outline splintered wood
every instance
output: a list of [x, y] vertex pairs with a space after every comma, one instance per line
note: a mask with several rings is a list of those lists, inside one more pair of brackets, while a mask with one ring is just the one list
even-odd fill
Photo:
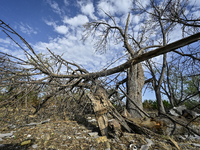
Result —
[[127, 124], [123, 118], [118, 112], [115, 108], [111, 103], [107, 96], [106, 91], [103, 87], [98, 87], [96, 91], [93, 94], [92, 92], [88, 93], [88, 97], [89, 97], [92, 103], [95, 114], [97, 121], [98, 125], [102, 135], [108, 135], [108, 122], [107, 113], [110, 113], [113, 117], [114, 118], [129, 132], [131, 132], [131, 129]]
[[99, 127], [99, 128], [103, 137], [105, 134], [107, 137], [108, 133], [108, 119], [106, 113], [107, 113], [107, 109], [102, 103], [100, 99], [100, 97], [96, 96], [95, 97], [92, 93], [88, 93], [88, 97], [89, 97], [92, 103], [93, 107], [96, 117]]

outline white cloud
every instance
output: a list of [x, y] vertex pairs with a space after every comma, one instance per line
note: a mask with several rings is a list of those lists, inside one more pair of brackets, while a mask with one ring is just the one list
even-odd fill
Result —
[[163, 59], [163, 55], [159, 55], [159, 56], [152, 58], [152, 61], [158, 63], [155, 65], [162, 65]]
[[[0, 52], [6, 53], [19, 58], [24, 59], [25, 59], [24, 51], [23, 50], [19, 48], [19, 46], [8, 37], [4, 37], [6, 38], [0, 38]], [[22, 47], [25, 45], [21, 43], [21, 41], [15, 39], [17, 43], [21, 44]]]
[[69, 18], [66, 16], [63, 21], [65, 23], [76, 27], [84, 24], [87, 22], [89, 22], [89, 20], [87, 16], [83, 15], [78, 14], [80, 15], [73, 17], [75, 18]]
[[58, 3], [54, 2], [56, 1], [51, 0], [47, 0], [47, 3], [50, 5], [54, 12], [60, 15], [61, 15], [61, 11], [62, 12], [60, 8], [59, 7]]
[[[199, 7], [200, 5], [200, 1], [198, 0], [190, 0], [190, 4], [196, 6], [197, 7]], [[194, 4], [195, 4], [196, 5], [194, 5]]]
[[61, 34], [66, 34], [68, 32], [68, 28], [66, 26], [62, 25], [60, 26], [56, 26], [55, 28], [56, 32], [60, 33]]
[[136, 15], [132, 17], [132, 22], [136, 24], [138, 24], [140, 20], [140, 17], [137, 15]]
[[2, 52], [16, 57], [22, 59], [26, 60], [26, 56], [24, 55], [24, 51], [22, 50], [13, 42], [10, 46], [10, 44], [6, 46], [1, 47], [1, 44], [0, 47], [0, 52]]
[[56, 26], [56, 22], [44, 20], [45, 23], [50, 26]]
[[102, 11], [106, 11], [105, 12], [110, 14], [113, 15], [114, 15], [116, 11], [113, 4], [107, 1], [102, 0], [98, 3], [97, 8], [98, 6], [98, 14], [102, 17], [106, 17], [106, 14]]
[[[63, 58], [69, 61], [73, 61], [83, 66], [90, 71], [98, 70], [98, 69], [103, 67], [112, 58], [118, 58], [122, 55], [117, 55], [117, 53], [121, 52], [122, 45], [116, 45], [115, 44], [112, 38], [110, 43], [110, 51], [108, 50], [106, 54], [100, 55], [98, 53], [94, 53], [93, 44], [95, 43], [91, 43], [92, 39], [88, 39], [88, 42], [84, 43], [84, 44], [80, 41], [83, 28], [82, 30], [79, 26], [89, 21], [88, 17], [92, 18], [94, 14], [95, 9], [92, 2], [86, 2], [82, 0], [78, 2], [78, 6], [81, 10], [82, 14], [78, 14], [73, 17], [65, 16], [63, 20], [62, 20], [64, 24], [59, 26], [57, 22], [50, 22], [46, 21], [46, 24], [53, 26], [55, 31], [61, 34], [65, 34], [64, 36], [60, 36], [56, 38], [52, 38], [47, 42], [39, 42], [33, 47], [37, 50], [43, 52], [41, 53], [46, 53], [46, 47], [56, 54], [60, 55], [64, 53]], [[97, 7], [114, 16], [116, 20], [117, 24], [120, 23], [125, 24], [129, 12], [132, 5], [132, 0], [101, 0], [97, 3]], [[135, 31], [138, 31], [142, 24], [138, 24], [140, 21], [140, 16], [135, 16], [131, 14], [130, 20], [135, 26]], [[158, 62], [162, 62], [162, 55], [153, 59]], [[96, 13], [104, 17], [105, 14], [101, 10]], [[148, 3], [145, 2], [141, 4], [147, 5]], [[120, 15], [120, 17], [117, 16]]]
[[6, 53], [10, 54], [10, 50], [6, 48], [2, 47], [0, 47], [0, 52]]
[[69, 5], [69, 1], [68, 0], [64, 0], [64, 3], [67, 7]]
[[182, 26], [180, 25], [176, 25], [176, 26], [173, 31], [169, 33], [169, 41], [170, 39], [169, 43], [175, 42], [176, 41], [182, 39], [182, 28], [181, 30]]
[[115, 4], [116, 12], [120, 14], [120, 13], [125, 14], [129, 12], [130, 12], [130, 8], [132, 7], [132, 1], [130, 0], [113, 0], [111, 1]]
[[[40, 52], [46, 55], [47, 53], [46, 47], [47, 47], [53, 52], [57, 55], [62, 55], [63, 53], [63, 58], [68, 61], [74, 62], [82, 66], [88, 70], [89, 71], [98, 71], [104, 67], [107, 63], [108, 61], [112, 60], [113, 56], [115, 59], [121, 56], [117, 55], [118, 52], [120, 47], [111, 42], [110, 46], [111, 50], [106, 53], [101, 55], [97, 53], [95, 53], [93, 46], [92, 38], [91, 37], [83, 43], [80, 39], [81, 39], [83, 31], [83, 28], [79, 28], [78, 26], [73, 26], [74, 30], [69, 30], [69, 33], [63, 36], [55, 37], [57, 38], [52, 38], [47, 42], [39, 42], [32, 47], [38, 52]], [[45, 22], [51, 26], [55, 26], [57, 24], [54, 22]], [[120, 60], [118, 63], [122, 63]], [[116, 51], [111, 51], [114, 49]]]
[[82, 13], [89, 16], [91, 19], [96, 19], [95, 15], [94, 14], [95, 9], [94, 8], [93, 3], [89, 2], [90, 3], [85, 3], [82, 1], [78, 2], [79, 6], [80, 5]]
[[71, 38], [65, 37], [60, 37], [53, 39], [48, 42], [41, 42], [37, 43], [34, 47], [34, 49], [45, 54], [47, 53], [46, 48], [47, 47], [53, 52], [57, 55], [62, 55], [63, 53], [63, 58], [68, 61], [74, 62], [88, 69], [88, 71], [91, 71], [101, 68], [99, 67], [102, 63], [106, 62], [106, 57], [105, 57], [102, 55], [100, 55], [94, 54], [94, 50], [92, 48], [93, 45], [89, 42], [84, 44], [82, 42], [72, 35], [72, 39], [70, 35], [69, 37]]
[[55, 23], [57, 22], [49, 21], [45, 20], [45, 23], [50, 26], [53, 26], [55, 31], [60, 34], [67, 34], [68, 30], [68, 29], [69, 28], [64, 25], [60, 25], [60, 26]]
[[10, 38], [8, 38], [4, 39], [0, 38], [0, 44], [6, 44], [4, 45], [8, 44], [12, 43], [11, 42]]
[[37, 31], [32, 28], [32, 27], [27, 24], [23, 24], [22, 21], [19, 26], [20, 30], [24, 33], [29, 35], [33, 33], [33, 34], [37, 34]]
[[[140, 17], [141, 16], [135, 15], [134, 15], [130, 13], [130, 15], [129, 22], [135, 25], [139, 25]], [[122, 25], [126, 25], [127, 20], [128, 16], [128, 12], [126, 15], [125, 13], [122, 17], [121, 15], [121, 20], [120, 18]]]
[[139, 0], [138, 2], [145, 8], [149, 5], [150, 1], [151, 0]]
[[138, 26], [137, 24], [134, 28], [134, 31], [137, 31], [135, 32], [139, 31], [140, 27], [141, 27], [139, 23]]
[[106, 0], [100, 0], [98, 3], [97, 7], [99, 8], [98, 14], [103, 17], [105, 17], [106, 16], [104, 12], [102, 11], [104, 11], [111, 14], [112, 15], [119, 14], [117, 15], [126, 14], [129, 12], [130, 12], [130, 8], [132, 7], [132, 1], [130, 0], [108, 0], [110, 1]]
[[[113, 26], [117, 25], [117, 27], [121, 20], [119, 19], [121, 18], [115, 17], [113, 17], [113, 20], [109, 19], [108, 21], [108, 25], [109, 24]], [[114, 19], [115, 22], [113, 22]]]
[[195, 10], [192, 14], [193, 17], [195, 18], [199, 18], [200, 10]]

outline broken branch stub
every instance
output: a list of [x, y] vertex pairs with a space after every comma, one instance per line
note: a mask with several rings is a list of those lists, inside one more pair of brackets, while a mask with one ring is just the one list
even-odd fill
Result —
[[95, 114], [99, 127], [100, 130], [102, 135], [108, 135], [108, 122], [107, 113], [110, 113], [128, 132], [130, 132], [132, 131], [130, 127], [128, 126], [126, 122], [111, 103], [109, 99], [105, 89], [103, 87], [99, 86], [95, 89], [97, 90], [93, 93], [91, 92], [87, 94], [92, 103]]
[[99, 126], [99, 128], [103, 137], [105, 134], [107, 137], [108, 133], [107, 129], [108, 127], [108, 121], [107, 114], [106, 116], [107, 111], [106, 107], [103, 105], [102, 105], [100, 100], [97, 96], [95, 97], [93, 93], [89, 92], [91, 93], [88, 93], [88, 97], [89, 97], [92, 103], [94, 111], [97, 121], [97, 122]]

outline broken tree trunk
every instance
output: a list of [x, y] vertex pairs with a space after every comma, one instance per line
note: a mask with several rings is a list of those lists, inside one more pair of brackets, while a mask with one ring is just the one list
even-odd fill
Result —
[[104, 136], [104, 135], [108, 136], [108, 119], [106, 113], [107, 113], [107, 109], [106, 106], [105, 106], [102, 104], [100, 99], [99, 98], [99, 97], [93, 95], [95, 94], [89, 93], [88, 93], [88, 96], [90, 99], [91, 100], [94, 111], [97, 121], [98, 125], [102, 135]]
[[103, 87], [99, 86], [96, 86], [91, 88], [96, 89], [95, 92], [92, 92], [88, 93], [88, 97], [89, 97], [92, 103], [95, 114], [99, 127], [100, 130], [102, 135], [108, 135], [108, 122], [107, 113], [109, 113], [117, 120], [118, 120], [121, 125], [129, 132], [131, 132], [132, 131], [130, 127], [128, 126], [126, 122], [111, 103], [109, 99], [106, 91]]

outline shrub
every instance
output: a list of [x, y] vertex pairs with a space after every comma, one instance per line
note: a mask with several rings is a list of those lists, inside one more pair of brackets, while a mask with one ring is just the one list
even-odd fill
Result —
[[165, 109], [169, 109], [171, 106], [172, 105], [168, 102], [170, 101], [164, 100], [163, 99], [163, 104]]
[[152, 110], [156, 110], [157, 108], [157, 102], [154, 100], [144, 100], [143, 105], [144, 108], [147, 109]]
[[[190, 99], [186, 101], [185, 100], [184, 105], [189, 109], [190, 109], [197, 105], [198, 104], [200, 103], [196, 100]], [[199, 106], [198, 108], [200, 108]]]
[[[144, 100], [143, 105], [143, 106], [145, 109], [154, 110], [158, 109], [157, 105], [157, 101], [155, 100]], [[169, 109], [171, 106], [171, 105], [167, 100], [163, 100], [163, 104], [165, 108], [165, 109]]]

